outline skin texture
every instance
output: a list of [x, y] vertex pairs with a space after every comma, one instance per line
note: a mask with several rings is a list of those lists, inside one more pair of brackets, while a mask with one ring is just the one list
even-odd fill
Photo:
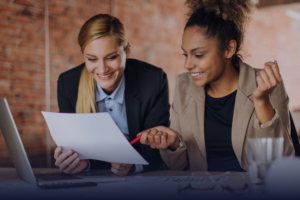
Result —
[[[88, 44], [84, 50], [83, 55], [85, 60], [85, 64], [89, 73], [91, 74], [103, 90], [109, 95], [113, 93], [118, 86], [122, 77], [123, 73], [125, 69], [126, 60], [130, 54], [131, 45], [129, 43], [125, 51], [123, 46], [119, 45], [114, 37], [110, 36], [105, 36], [92, 41], [90, 44]], [[57, 147], [54, 152], [55, 164], [62, 171], [67, 174], [74, 174], [80, 172], [88, 167], [88, 160], [80, 160], [77, 153], [70, 149], [62, 153], [62, 147]], [[129, 164], [115, 163], [111, 163], [112, 166], [111, 171], [115, 174], [121, 176], [126, 176], [130, 172], [135, 170], [135, 165]], [[107, 78], [100, 77], [99, 75], [105, 76], [109, 74], [113, 74]]]
[[[124, 47], [119, 45], [114, 37], [110, 36], [106, 36], [92, 41], [91, 43], [87, 45], [83, 53], [87, 70], [94, 78], [100, 86], [107, 94], [111, 94], [118, 86], [120, 82], [123, 73], [125, 69], [126, 59], [130, 54], [130, 44], [125, 52]], [[114, 74], [109, 79], [105, 78], [101, 78], [99, 75], [105, 76], [112, 73]]]
[[[184, 32], [182, 40], [182, 48], [185, 59], [184, 68], [192, 74], [196, 74], [197, 76], [193, 78], [195, 85], [200, 87], [204, 86], [207, 94], [214, 98], [218, 98], [226, 96], [238, 89], [239, 73], [232, 64], [232, 57], [236, 50], [236, 41], [230, 40], [227, 47], [224, 51], [220, 51], [217, 38], [208, 38], [205, 34], [206, 29], [203, 29], [196, 27], [188, 27]], [[252, 96], [257, 117], [262, 124], [269, 122], [274, 117], [275, 112], [269, 99], [269, 95], [276, 85], [282, 81], [280, 74], [278, 65], [276, 61], [265, 63], [264, 68], [257, 77], [256, 79], [258, 86], [253, 92]], [[143, 144], [148, 145], [152, 148], [157, 149], [164, 149], [168, 148], [175, 151], [179, 146], [179, 140], [177, 134], [169, 128], [163, 127], [155, 127], [150, 130], [144, 131], [138, 134], [138, 136], [142, 134], [140, 141]]]

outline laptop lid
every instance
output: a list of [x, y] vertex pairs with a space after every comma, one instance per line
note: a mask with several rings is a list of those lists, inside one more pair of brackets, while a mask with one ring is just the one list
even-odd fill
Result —
[[14, 165], [20, 178], [29, 183], [34, 184], [32, 185], [37, 185], [36, 179], [33, 172], [26, 153], [20, 137], [8, 104], [6, 98], [1, 98], [0, 101], [0, 128], [4, 137], [6, 143], [10, 154]]

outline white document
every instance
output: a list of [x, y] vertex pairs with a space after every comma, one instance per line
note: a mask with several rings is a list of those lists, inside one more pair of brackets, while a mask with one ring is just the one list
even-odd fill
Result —
[[42, 112], [49, 128], [52, 137], [58, 146], [63, 146], [63, 151], [71, 149], [78, 153], [80, 159], [88, 159], [99, 160], [109, 162], [132, 164], [138, 164], [147, 165], [149, 164], [130, 144], [124, 135], [120, 130], [109, 114], [110, 113], [99, 113], [77, 114], [56, 113], [48, 112]]

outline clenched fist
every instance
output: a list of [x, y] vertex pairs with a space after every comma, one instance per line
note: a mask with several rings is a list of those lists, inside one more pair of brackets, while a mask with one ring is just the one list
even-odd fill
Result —
[[263, 100], [268, 99], [270, 94], [275, 87], [280, 83], [282, 82], [282, 79], [280, 74], [279, 69], [277, 62], [278, 61], [273, 61], [275, 62], [269, 62], [265, 63], [265, 67], [261, 70], [259, 74], [256, 78], [256, 79], [258, 86], [253, 92], [252, 94], [252, 98], [255, 100]]
[[275, 62], [269, 62], [265, 63], [265, 67], [261, 70], [259, 74], [256, 78], [256, 80], [258, 87], [253, 91], [252, 95], [253, 103], [254, 101], [255, 110], [257, 117], [261, 124], [264, 124], [270, 121], [271, 121], [275, 114], [275, 111], [271, 103], [270, 98], [270, 94], [275, 87], [280, 83], [282, 82], [282, 80], [277, 62], [278, 61], [273, 61]]
[[179, 146], [179, 139], [177, 133], [172, 130], [172, 129], [162, 126], [159, 126], [142, 132], [137, 135], [138, 136], [142, 135], [140, 141], [141, 144], [148, 145], [153, 149], [164, 149], [169, 148], [172, 150], [176, 150]]

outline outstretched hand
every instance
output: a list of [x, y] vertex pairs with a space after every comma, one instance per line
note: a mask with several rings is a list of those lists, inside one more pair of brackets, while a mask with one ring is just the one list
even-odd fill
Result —
[[164, 149], [169, 148], [172, 150], [176, 150], [179, 146], [179, 139], [177, 133], [172, 130], [172, 129], [162, 126], [159, 126], [142, 132], [137, 135], [137, 137], [141, 135], [140, 143], [145, 145], [149, 145], [152, 149]]

